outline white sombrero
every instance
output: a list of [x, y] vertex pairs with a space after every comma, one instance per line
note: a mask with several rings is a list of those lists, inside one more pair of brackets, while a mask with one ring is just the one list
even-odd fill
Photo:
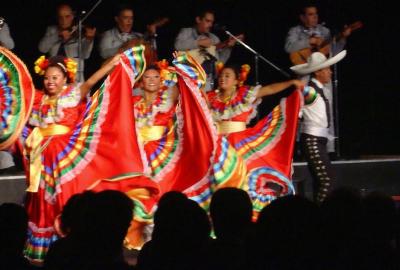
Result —
[[344, 50], [329, 59], [327, 59], [325, 55], [319, 52], [315, 52], [310, 55], [307, 60], [307, 63], [293, 66], [290, 69], [297, 74], [302, 75], [310, 74], [311, 73], [330, 66], [338, 62], [343, 59], [346, 55], [346, 50]]

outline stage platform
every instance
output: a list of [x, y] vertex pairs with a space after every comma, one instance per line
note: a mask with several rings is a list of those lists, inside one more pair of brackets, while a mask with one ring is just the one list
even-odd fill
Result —
[[[337, 179], [336, 187], [342, 187], [344, 186], [357, 188], [364, 194], [376, 191], [393, 197], [400, 195], [400, 157], [371, 158], [348, 160], [340, 160], [332, 161], [333, 167], [336, 173]], [[306, 162], [294, 162], [294, 172], [293, 179], [297, 193], [301, 194], [309, 198], [312, 198], [312, 183], [310, 174]]]
[[[381, 192], [390, 196], [400, 196], [400, 157], [392, 157], [390, 158], [376, 158], [345, 160], [338, 160], [332, 162], [337, 175], [337, 180], [336, 187], [348, 186], [357, 188], [364, 193], [375, 191]], [[18, 175], [4, 175], [0, 176], [0, 203], [9, 202], [22, 203], [24, 200], [26, 185], [25, 177], [22, 173]], [[297, 193], [312, 199], [312, 183], [306, 162], [294, 162], [294, 174], [293, 179]]]

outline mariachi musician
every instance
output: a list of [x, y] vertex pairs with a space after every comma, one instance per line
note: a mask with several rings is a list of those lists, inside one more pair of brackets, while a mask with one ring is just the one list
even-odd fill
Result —
[[146, 63], [151, 64], [158, 60], [157, 58], [156, 43], [156, 28], [168, 22], [168, 18], [163, 18], [147, 26], [147, 32], [143, 34], [132, 30], [134, 18], [134, 13], [133, 8], [128, 5], [119, 5], [114, 18], [116, 23], [115, 27], [104, 32], [100, 40], [99, 50], [101, 57], [105, 60], [109, 59], [117, 53], [121, 53], [127, 49], [140, 44], [144, 45], [146, 49], [145, 51]]
[[78, 64], [78, 70], [76, 76], [76, 81], [80, 82], [84, 81], [84, 59], [89, 59], [93, 46], [96, 28], [86, 27], [82, 37], [81, 50], [80, 55], [79, 53], [78, 34], [77, 27], [74, 23], [75, 16], [71, 6], [67, 4], [62, 4], [57, 7], [57, 17], [58, 25], [54, 25], [48, 26], [45, 34], [39, 43], [39, 51], [48, 54], [49, 56], [62, 55], [75, 60]]
[[6, 48], [10, 49], [10, 50], [14, 48], [14, 41], [12, 37], [11, 36], [9, 28], [3, 17], [0, 17], [0, 46], [6, 47]]
[[[232, 48], [236, 43], [236, 39], [230, 38], [222, 42], [219, 37], [211, 32], [215, 18], [215, 11], [209, 9], [198, 10], [195, 20], [195, 24], [193, 27], [181, 28], [175, 39], [175, 50], [188, 52], [195, 60], [201, 64], [207, 75], [207, 82], [204, 90], [207, 91], [213, 90], [213, 83], [216, 78], [215, 70], [216, 62], [219, 61], [225, 63], [229, 58], [231, 54]], [[241, 34], [235, 37], [241, 40], [245, 37]]]

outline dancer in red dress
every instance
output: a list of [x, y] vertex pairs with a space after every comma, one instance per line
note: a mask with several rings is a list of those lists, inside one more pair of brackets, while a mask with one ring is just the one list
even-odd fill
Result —
[[[138, 153], [138, 142], [134, 125], [125, 124], [134, 121], [132, 111], [131, 90], [136, 78], [140, 77], [144, 67], [143, 47], [135, 47], [115, 57], [95, 73], [83, 84], [73, 84], [74, 63], [62, 58], [46, 59], [42, 57], [36, 63], [35, 71], [44, 75], [44, 91], [35, 91], [29, 74], [24, 64], [13, 54], [5, 49], [1, 48], [0, 65], [3, 80], [1, 82], [2, 107], [2, 116], [8, 113], [10, 117], [2, 117], [2, 126], [6, 126], [8, 137], [2, 135], [1, 143], [10, 144], [27, 120], [27, 126], [22, 132], [24, 154], [29, 185], [26, 200], [26, 205], [29, 216], [29, 236], [25, 255], [32, 260], [42, 261], [50, 244], [58, 238], [54, 224], [64, 205], [72, 195], [90, 189], [97, 191], [112, 188], [126, 192], [136, 202], [134, 207], [142, 209], [135, 212], [135, 216], [145, 215], [152, 207], [153, 198], [159, 191], [158, 184], [146, 176], [142, 158]], [[87, 95], [91, 87], [110, 71], [112, 71], [98, 91], [91, 98]], [[17, 99], [16, 95], [24, 98]], [[14, 107], [25, 108], [18, 110]]]
[[[218, 89], [208, 93], [208, 99], [220, 136], [225, 137], [230, 144], [235, 148], [239, 156], [245, 160], [247, 172], [243, 187], [249, 194], [253, 202], [255, 213], [259, 212], [263, 207], [278, 196], [293, 193], [294, 191], [291, 181], [291, 169], [297, 122], [301, 101], [298, 89], [303, 88], [305, 84], [299, 80], [290, 80], [263, 86], [249, 86], [243, 84], [250, 67], [244, 64], [240, 72], [233, 66], [226, 66], [222, 68], [218, 78]], [[257, 107], [260, 103], [262, 97], [275, 94], [287, 89], [293, 85], [296, 89], [286, 98], [282, 98], [279, 104], [265, 117], [252, 127], [247, 127], [250, 121], [257, 113]]]

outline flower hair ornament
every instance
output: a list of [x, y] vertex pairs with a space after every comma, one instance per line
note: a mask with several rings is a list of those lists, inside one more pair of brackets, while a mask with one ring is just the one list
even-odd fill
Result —
[[[249, 73], [251, 68], [250, 65], [246, 64], [243, 64], [240, 69], [239, 73], [238, 82], [238, 86], [242, 86], [247, 79]], [[217, 75], [218, 77], [224, 68], [224, 63], [220, 61], [218, 61], [215, 66]]]
[[224, 63], [221, 61], [217, 61], [215, 64], [216, 75], [219, 76], [222, 71], [224, 67]]
[[[55, 65], [56, 64], [62, 68], [66, 73], [68, 78], [71, 82], [75, 82], [75, 76], [77, 72], [77, 62], [74, 60], [70, 58], [64, 58], [63, 62], [55, 62]], [[35, 61], [34, 66], [34, 72], [40, 75], [44, 75], [46, 70], [51, 62], [43, 55], [42, 55]]]
[[246, 64], [243, 64], [241, 67], [239, 75], [239, 86], [242, 86], [247, 79], [249, 73], [251, 68], [250, 69], [250, 65]]

